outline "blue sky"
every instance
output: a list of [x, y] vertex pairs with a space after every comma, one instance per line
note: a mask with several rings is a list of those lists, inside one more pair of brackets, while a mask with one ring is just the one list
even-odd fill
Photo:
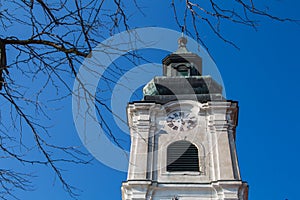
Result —
[[[247, 27], [225, 24], [222, 28], [226, 36], [237, 44], [241, 50], [236, 49], [213, 36], [211, 32], [204, 31], [203, 38], [206, 42], [222, 76], [226, 89], [227, 99], [239, 101], [239, 122], [237, 130], [237, 149], [242, 179], [248, 182], [250, 187], [249, 194], [250, 199], [282, 200], [287, 199], [292, 200], [298, 197], [298, 188], [300, 176], [298, 172], [300, 165], [299, 157], [300, 133], [298, 129], [300, 109], [299, 105], [300, 91], [299, 81], [300, 67], [299, 61], [300, 53], [300, 26], [295, 23], [282, 23], [270, 20], [262, 19], [258, 31]], [[95, 160], [91, 165], [64, 165], [66, 178], [75, 186], [81, 190], [79, 199], [88, 200], [101, 199], [121, 199], [121, 183], [126, 180], [126, 173], [112, 169]], [[17, 194], [23, 199], [70, 199], [54, 176], [53, 172], [44, 166], [34, 168], [34, 172], [37, 176], [34, 180], [35, 191]], [[156, 0], [149, 2], [144, 2], [146, 17], [135, 13], [131, 18], [133, 27], [143, 27], [152, 26], [169, 28], [179, 31], [174, 21], [169, 3]], [[71, 97], [58, 112], [53, 113], [53, 118], [52, 138], [62, 144], [71, 142], [80, 145], [81, 143], [75, 129], [72, 117]], [[292, 17], [300, 20], [300, 2], [295, 0], [266, 1], [275, 15]], [[153, 59], [157, 62], [166, 56], [166, 52], [154, 51]], [[30, 165], [27, 170], [31, 170]]]

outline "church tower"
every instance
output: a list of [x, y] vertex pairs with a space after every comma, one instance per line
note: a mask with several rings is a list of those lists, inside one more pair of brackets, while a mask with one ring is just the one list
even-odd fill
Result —
[[163, 76], [154, 77], [143, 89], [144, 98], [140, 101], [129, 103], [127, 110], [128, 121], [131, 137], [131, 147], [127, 181], [122, 183], [122, 200], [248, 200], [248, 184], [241, 180], [237, 157], [235, 141], [238, 116], [238, 102], [227, 100], [222, 96], [222, 87], [209, 76], [202, 76], [202, 58], [195, 54], [188, 51], [186, 47], [187, 39], [182, 37], [178, 39], [179, 46], [178, 50], [163, 59]]

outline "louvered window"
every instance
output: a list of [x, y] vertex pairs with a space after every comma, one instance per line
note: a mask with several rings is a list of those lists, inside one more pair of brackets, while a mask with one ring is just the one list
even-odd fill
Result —
[[178, 171], [199, 171], [199, 165], [198, 150], [196, 146], [189, 142], [185, 141], [177, 141], [179, 142], [175, 142], [168, 146], [167, 151], [167, 171], [171, 172]]

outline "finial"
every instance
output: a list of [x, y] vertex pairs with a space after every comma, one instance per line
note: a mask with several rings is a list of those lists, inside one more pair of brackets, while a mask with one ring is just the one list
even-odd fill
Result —
[[179, 48], [186, 47], [187, 42], [187, 38], [185, 37], [180, 37], [178, 40], [178, 46]]
[[187, 42], [187, 38], [185, 37], [180, 37], [178, 40], [178, 48], [176, 52], [173, 53], [177, 54], [186, 53], [191, 53], [187, 50], [186, 46]]
[[185, 26], [181, 26], [181, 29], [182, 37], [184, 37]]

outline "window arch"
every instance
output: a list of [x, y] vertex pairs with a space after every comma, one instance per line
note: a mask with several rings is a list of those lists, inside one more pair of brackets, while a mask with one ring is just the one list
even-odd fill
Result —
[[178, 141], [169, 145], [167, 149], [167, 171], [171, 172], [178, 171], [195, 171], [199, 172], [199, 165], [198, 148], [194, 145], [191, 143], [187, 141]]

